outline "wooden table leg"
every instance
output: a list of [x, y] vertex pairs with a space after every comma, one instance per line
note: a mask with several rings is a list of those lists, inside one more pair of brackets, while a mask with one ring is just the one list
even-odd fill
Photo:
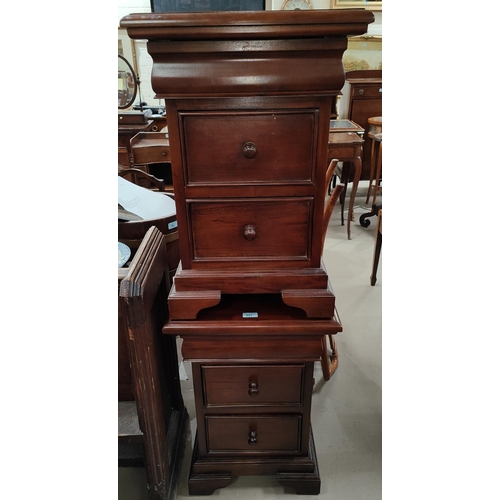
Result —
[[344, 184], [345, 187], [340, 196], [341, 212], [341, 225], [344, 226], [344, 215], [345, 201], [350, 175], [351, 162], [347, 161], [343, 162], [340, 184]]
[[378, 220], [377, 233], [375, 242], [374, 255], [372, 269], [372, 273], [370, 278], [370, 282], [373, 287], [377, 280], [377, 273], [382, 243], [382, 209], [379, 209], [378, 214]]
[[376, 202], [379, 191], [381, 191], [380, 185], [382, 166], [382, 141], [376, 141], [377, 145], [376, 152], [376, 170], [374, 180], [375, 184], [374, 188], [374, 192], [372, 205], [376, 205]]
[[354, 166], [355, 170], [352, 188], [350, 195], [348, 215], [347, 225], [347, 229], [348, 239], [351, 239], [351, 222], [353, 215], [354, 203], [358, 185], [360, 178], [362, 165], [361, 154], [355, 158], [354, 162]]

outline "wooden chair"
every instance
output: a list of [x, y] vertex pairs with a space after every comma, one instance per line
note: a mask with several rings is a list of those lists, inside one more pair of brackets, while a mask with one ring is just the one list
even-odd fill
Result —
[[168, 276], [167, 251], [163, 234], [153, 226], [147, 232], [125, 276], [121, 280], [119, 295], [127, 330], [126, 340], [132, 375], [132, 384], [135, 401], [119, 401], [119, 432], [118, 436], [119, 466], [138, 466], [142, 462], [145, 468], [150, 500], [172, 500], [176, 498], [176, 491], [179, 478], [189, 418], [183, 401], [179, 379], [176, 338], [162, 333], [162, 327], [168, 318], [167, 299], [170, 287]]
[[163, 179], [160, 179], [149, 173], [137, 168], [130, 168], [126, 169], [122, 168], [118, 170], [118, 175], [124, 178], [128, 178], [129, 181], [139, 185], [148, 189], [152, 189], [156, 190], [160, 192], [165, 192], [165, 183]]
[[[332, 334], [328, 334], [323, 337], [322, 342], [322, 349], [321, 364], [323, 375], [324, 380], [328, 381], [338, 368], [338, 352], [335, 341]], [[338, 318], [335, 319], [340, 322]]]
[[[329, 334], [324, 336], [322, 340], [322, 349], [321, 364], [324, 380], [328, 381], [336, 370], [338, 366], [338, 353], [333, 335]], [[328, 228], [329, 222], [335, 206], [345, 186], [344, 184], [340, 183], [335, 185], [334, 189], [330, 191], [328, 200], [325, 205], [323, 216], [322, 241], [321, 251], [323, 252], [324, 244]], [[339, 160], [333, 159], [329, 164], [326, 175], [327, 187]], [[328, 352], [330, 348], [331, 354]]]

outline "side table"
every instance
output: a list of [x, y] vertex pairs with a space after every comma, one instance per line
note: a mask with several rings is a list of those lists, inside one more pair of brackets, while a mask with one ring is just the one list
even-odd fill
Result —
[[[352, 188], [349, 199], [349, 204], [347, 222], [347, 233], [348, 239], [351, 239], [351, 222], [353, 215], [354, 203], [358, 185], [361, 175], [364, 138], [363, 139], [364, 129], [354, 122], [350, 120], [331, 120], [330, 125], [328, 148], [328, 160], [337, 159], [344, 162], [341, 181], [347, 186], [351, 173], [351, 165], [354, 165], [354, 175]], [[344, 206], [347, 188], [341, 195], [341, 206], [342, 204], [341, 218], [342, 226], [344, 223]]]
[[133, 136], [140, 132], [144, 132], [151, 131], [154, 125], [154, 121], [145, 118], [137, 123], [126, 123], [127, 120], [123, 119], [120, 122], [120, 117], [119, 115], [118, 130], [118, 163], [122, 165], [126, 168], [132, 167], [134, 165], [132, 157], [130, 142]]
[[157, 166], [162, 172], [157, 175], [165, 180], [165, 190], [169, 192], [173, 192], [171, 164], [170, 142], [167, 133], [162, 130], [157, 132], [140, 132], [133, 137], [130, 141], [131, 154], [134, 165], [146, 165], [148, 170], [156, 169]]

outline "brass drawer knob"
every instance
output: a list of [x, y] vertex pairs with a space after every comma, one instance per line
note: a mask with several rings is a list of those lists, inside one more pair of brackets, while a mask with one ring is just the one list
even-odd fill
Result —
[[364, 89], [359, 89], [358, 91], [359, 95], [363, 95], [364, 93]]
[[253, 397], [257, 396], [259, 393], [259, 387], [257, 382], [251, 382], [249, 385], [249, 387], [248, 394]]
[[257, 434], [257, 432], [255, 431], [250, 431], [248, 435], [249, 435], [248, 444], [250, 445], [254, 445], [258, 443]]
[[246, 142], [243, 146], [243, 154], [247, 159], [251, 159], [255, 157], [257, 153], [257, 149], [254, 143], [250, 142]]
[[244, 226], [244, 237], [249, 241], [251, 241], [255, 239], [257, 235], [256, 232], [256, 227], [253, 225], [249, 225], [251, 224]]

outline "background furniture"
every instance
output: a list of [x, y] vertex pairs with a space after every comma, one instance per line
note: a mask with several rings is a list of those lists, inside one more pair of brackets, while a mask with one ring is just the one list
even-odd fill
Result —
[[147, 185], [146, 188], [156, 190], [160, 192], [165, 192], [165, 184], [164, 180], [156, 177], [139, 169], [135, 168], [130, 168], [126, 169], [118, 167], [118, 175], [136, 184], [141, 185], [144, 181]]
[[[346, 80], [350, 85], [349, 101], [347, 118], [353, 121], [365, 130], [369, 130], [368, 118], [382, 115], [382, 70], [359, 70], [346, 72]], [[362, 166], [360, 180], [368, 180], [370, 169], [370, 148], [365, 148], [362, 158]]]
[[[328, 381], [336, 370], [338, 366], [338, 353], [335, 341], [332, 334], [330, 333], [324, 336], [322, 340], [322, 347], [321, 364], [324, 380]], [[345, 187], [341, 182], [331, 191], [324, 209], [323, 224], [322, 251], [323, 250], [329, 223], [333, 210], [341, 194]], [[330, 162], [326, 175], [327, 181], [329, 184], [338, 161], [335, 159]], [[337, 323], [341, 324], [339, 318]]]
[[126, 329], [127, 348], [130, 362], [135, 403], [130, 401], [119, 402], [119, 466], [136, 466], [142, 462], [146, 469], [149, 495], [152, 500], [170, 500], [175, 498], [186, 434], [188, 418], [179, 383], [177, 350], [175, 338], [162, 335], [161, 328], [168, 316], [167, 301], [169, 286], [166, 243], [164, 235], [153, 226], [148, 231], [120, 285], [119, 295]]
[[127, 328], [125, 316], [122, 305], [122, 303], [119, 298], [119, 290], [122, 279], [126, 276], [128, 269], [119, 268], [118, 271], [118, 401], [134, 401], [134, 398], [132, 384], [132, 375], [128, 353], [127, 344]]
[[[124, 302], [120, 297], [120, 288], [122, 280], [126, 277], [130, 270], [128, 266], [118, 269], [118, 390], [119, 412], [119, 465], [124, 466], [144, 466], [144, 439], [137, 413], [137, 405], [134, 393], [134, 378], [131, 364], [135, 357], [131, 350], [137, 344], [130, 344], [129, 335], [129, 327], [126, 315], [127, 309]], [[166, 253], [161, 252], [158, 258], [166, 259], [165, 268], [168, 278], [168, 288], [171, 282], [179, 261], [177, 224], [175, 215], [159, 219], [124, 222], [118, 221], [118, 240], [128, 245], [131, 250], [130, 266], [133, 267], [135, 260], [144, 258], [145, 249], [139, 250], [150, 228], [162, 232], [164, 236], [161, 240], [166, 249]], [[146, 179], [162, 192], [164, 182], [138, 169], [122, 169], [118, 175], [128, 178], [134, 182]], [[149, 362], [147, 355], [141, 362]], [[170, 498], [164, 495], [163, 499]], [[173, 372], [177, 378], [176, 370]], [[159, 335], [158, 329], [155, 335]]]
[[[337, 201], [341, 195], [346, 185], [339, 183], [331, 190], [329, 185], [328, 194], [328, 199], [325, 205], [323, 214], [322, 237], [322, 242], [321, 247], [323, 253], [325, 239], [326, 237], [329, 222]], [[328, 184], [338, 163], [338, 160], [332, 159], [327, 169], [326, 175], [326, 179]]]
[[[118, 163], [126, 168], [135, 166], [132, 150], [131, 141], [133, 137], [142, 132], [148, 132], [155, 133], [165, 126], [165, 118], [157, 119], [150, 118], [150, 111], [122, 111], [118, 113]], [[143, 169], [147, 172], [149, 170]]]
[[[177, 225], [177, 217], [175, 213], [174, 215], [153, 219], [134, 221], [118, 221], [118, 240], [127, 245], [131, 250], [133, 257], [149, 228], [156, 227], [165, 235], [165, 241], [167, 248], [167, 257], [169, 272], [170, 283], [171, 285], [179, 263], [180, 257]], [[162, 192], [167, 196], [173, 198], [173, 194], [165, 192], [165, 186], [164, 181], [152, 175], [135, 168], [129, 169], [118, 169], [118, 175], [128, 180], [148, 189], [152, 187]]]
[[132, 257], [134, 256], [146, 233], [152, 227], [157, 227], [165, 236], [165, 243], [168, 250], [167, 258], [169, 269], [169, 275], [171, 284], [179, 263], [179, 246], [176, 215], [155, 219], [136, 221], [118, 222], [118, 240], [126, 244], [132, 250]]
[[378, 214], [378, 221], [376, 237], [375, 242], [374, 256], [373, 261], [372, 273], [370, 278], [370, 282], [373, 287], [377, 280], [377, 273], [382, 243], [382, 209], [379, 209]]
[[132, 154], [131, 150], [130, 141], [136, 134], [142, 131], [151, 131], [154, 125], [154, 121], [147, 118], [147, 113], [143, 112], [123, 111], [118, 113], [118, 163], [126, 168], [133, 166]]
[[382, 157], [381, 147], [382, 141], [382, 116], [378, 117], [372, 117], [368, 119], [369, 128], [368, 132], [368, 136], [370, 140], [370, 165], [369, 184], [367, 194], [366, 203], [368, 203], [372, 189], [374, 190], [373, 206], [376, 202], [377, 195], [381, 189], [380, 183], [381, 179]]
[[341, 224], [344, 225], [344, 216], [346, 193], [351, 174], [353, 174], [352, 185], [352, 189], [350, 194], [347, 221], [347, 231], [348, 239], [351, 239], [351, 222], [353, 218], [354, 204], [357, 188], [361, 175], [361, 160], [363, 152], [364, 137], [363, 139], [364, 130], [357, 124], [349, 120], [332, 120], [330, 124], [328, 148], [328, 159], [336, 159], [343, 162], [342, 169], [339, 171], [337, 166], [331, 179], [327, 179], [328, 184], [332, 180], [335, 185], [335, 175], [340, 175], [340, 182], [346, 186], [341, 195]]
[[335, 315], [335, 300], [321, 258], [329, 125], [333, 102], [345, 82], [341, 56], [347, 45], [347, 35], [364, 33], [375, 16], [367, 11], [304, 11], [228, 12], [161, 15], [131, 14], [120, 21], [132, 39], [146, 39], [153, 62], [152, 85], [159, 99], [165, 97], [177, 214], [181, 259], [169, 297], [169, 320], [162, 330], [166, 335], [183, 337], [182, 355], [193, 363], [193, 380], [198, 428], [188, 485], [191, 494], [207, 494], [228, 484], [234, 474], [275, 474], [280, 483], [292, 485], [298, 493], [319, 494], [320, 480], [310, 421], [314, 361], [321, 361], [323, 336], [343, 330]]
[[140, 132], [130, 139], [130, 145], [133, 164], [137, 166], [141, 165], [149, 172], [159, 176], [165, 181], [165, 190], [169, 192], [173, 192], [173, 187], [171, 165], [170, 147], [168, 135], [165, 131], [156, 131], [152, 132]]
[[370, 195], [371, 189], [374, 191], [372, 203], [371, 211], [361, 215], [359, 220], [361, 227], [367, 227], [371, 224], [369, 218], [378, 215], [379, 211], [382, 205], [376, 203], [378, 194], [382, 191], [381, 183], [382, 175], [382, 117], [374, 117], [369, 119], [370, 124], [369, 137], [371, 144], [371, 162], [369, 183], [370, 183], [367, 196], [367, 203]]
[[132, 106], [137, 95], [138, 85], [138, 81], [135, 72], [130, 63], [123, 55], [118, 54], [118, 109], [126, 109]]
[[374, 146], [373, 150], [374, 158], [374, 171], [373, 178], [370, 182], [369, 191], [371, 187], [373, 190], [373, 196], [372, 205], [376, 204], [378, 194], [383, 190], [380, 184], [381, 180], [382, 170], [382, 133], [378, 133], [372, 135], [372, 142]]

